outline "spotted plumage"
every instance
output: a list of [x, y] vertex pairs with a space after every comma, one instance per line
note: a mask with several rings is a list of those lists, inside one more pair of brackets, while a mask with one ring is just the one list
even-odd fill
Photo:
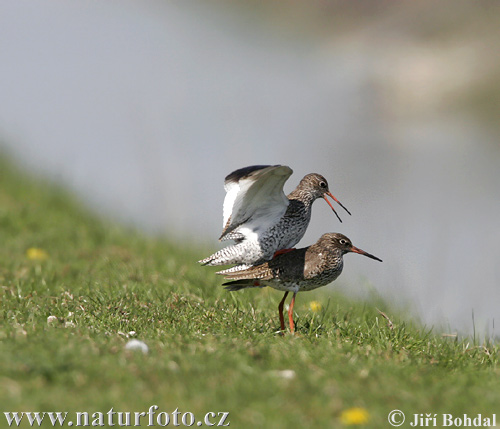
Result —
[[231, 273], [225, 273], [225, 279], [230, 281], [224, 284], [228, 290], [235, 291], [250, 287], [264, 287], [268, 286], [286, 292], [279, 306], [281, 330], [284, 330], [283, 308], [284, 300], [289, 292], [293, 292], [293, 297], [290, 306], [289, 313], [290, 331], [294, 333], [294, 325], [292, 315], [296, 294], [300, 291], [309, 291], [326, 285], [332, 282], [341, 274], [343, 267], [343, 255], [350, 252], [358, 253], [379, 261], [380, 259], [360, 249], [353, 246], [349, 238], [339, 233], [328, 233], [321, 236], [316, 243], [308, 247], [294, 250], [277, 256], [268, 262]]
[[318, 174], [308, 174], [300, 182], [296, 189], [286, 197], [283, 191], [283, 185], [293, 172], [288, 166], [274, 165], [276, 166], [252, 166], [237, 170], [227, 176], [225, 180], [226, 197], [224, 201], [223, 216], [223, 230], [220, 240], [234, 240], [235, 244], [224, 248], [199, 262], [205, 265], [225, 265], [234, 264], [238, 266], [219, 272], [226, 273], [256, 265], [271, 259], [276, 252], [292, 248], [304, 235], [310, 221], [312, 205], [317, 198], [324, 198], [336, 214], [335, 210], [326, 197], [331, 197], [349, 213], [345, 208], [329, 191], [328, 183], [324, 177]]

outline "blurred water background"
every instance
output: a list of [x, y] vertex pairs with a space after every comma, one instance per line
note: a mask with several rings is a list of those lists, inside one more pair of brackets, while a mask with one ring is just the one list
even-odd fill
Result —
[[500, 3], [491, 1], [348, 2], [344, 1], [278, 2], [207, 2], [199, 1], [45, 2], [6, 1], [0, 7], [0, 147], [30, 171], [64, 184], [100, 213], [154, 234], [163, 234], [179, 241], [216, 247], [222, 225], [223, 177], [234, 169], [253, 164], [287, 164], [295, 170], [285, 189], [290, 192], [307, 172], [317, 172], [327, 176], [332, 192], [352, 211], [352, 217], [338, 211], [344, 221], [341, 225], [324, 202], [316, 202], [310, 227], [300, 246], [311, 244], [325, 231], [344, 232], [357, 246], [384, 259], [383, 265], [354, 255], [347, 255], [344, 274], [332, 287], [369, 300], [375, 291], [389, 302], [409, 308], [409, 316], [448, 332], [493, 336], [500, 317], [500, 150], [499, 138], [500, 62]]

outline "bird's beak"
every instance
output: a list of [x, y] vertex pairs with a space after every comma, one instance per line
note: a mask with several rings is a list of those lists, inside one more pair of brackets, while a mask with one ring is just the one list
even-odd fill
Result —
[[377, 257], [366, 252], [354, 246], [352, 246], [350, 250], [352, 252], [360, 254], [370, 258], [378, 261], [383, 262], [382, 260]]
[[330, 201], [326, 198], [327, 195], [333, 199], [336, 203], [337, 202], [350, 216], [351, 214], [340, 202], [331, 192], [324, 192], [326, 193], [322, 196], [331, 208], [341, 223], [342, 221], [337, 213], [334, 208]]

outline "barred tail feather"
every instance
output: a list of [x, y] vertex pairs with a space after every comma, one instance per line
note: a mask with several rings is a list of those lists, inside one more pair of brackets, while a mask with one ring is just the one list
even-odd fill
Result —
[[[237, 257], [234, 247], [236, 246], [229, 246], [218, 251], [206, 258], [199, 261], [198, 262], [203, 265], [215, 266], [218, 265], [225, 265], [233, 263], [237, 263]], [[234, 258], [236, 260], [233, 262]]]
[[227, 276], [229, 274], [233, 273], [237, 273], [240, 271], [246, 270], [247, 269], [251, 267], [250, 265], [241, 264], [241, 265], [234, 266], [230, 268], [219, 271], [214, 274]]
[[245, 259], [248, 259], [250, 255], [248, 249], [242, 244], [236, 244], [224, 248], [216, 252], [210, 256], [206, 258], [199, 261], [200, 264], [213, 266], [218, 265], [245, 264]]
[[246, 237], [242, 234], [238, 232], [232, 232], [230, 233], [225, 235], [220, 238], [220, 241], [224, 241], [233, 240], [237, 242], [238, 243], [242, 242], [245, 238]]

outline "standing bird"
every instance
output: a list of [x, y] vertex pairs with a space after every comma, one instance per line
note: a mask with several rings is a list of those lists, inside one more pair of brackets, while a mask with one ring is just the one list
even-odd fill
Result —
[[270, 261], [247, 269], [225, 275], [225, 280], [233, 280], [223, 284], [227, 290], [236, 291], [249, 287], [264, 287], [268, 286], [278, 290], [285, 291], [283, 298], [278, 306], [281, 330], [285, 330], [283, 311], [284, 302], [289, 292], [294, 292], [288, 311], [290, 330], [294, 334], [293, 310], [296, 294], [300, 291], [309, 291], [326, 285], [333, 281], [341, 274], [343, 267], [343, 255], [350, 252], [358, 253], [382, 262], [382, 260], [352, 245], [350, 239], [339, 233], [326, 233], [314, 244], [308, 247], [294, 250], [277, 256]]
[[237, 243], [224, 248], [199, 262], [205, 265], [215, 265], [238, 264], [234, 267], [220, 272], [222, 274], [239, 270], [268, 261], [277, 253], [290, 250], [303, 237], [310, 221], [312, 205], [317, 198], [323, 197], [341, 221], [330, 201], [325, 197], [329, 196], [350, 214], [348, 210], [330, 192], [326, 179], [318, 174], [308, 174], [300, 182], [296, 189], [287, 196], [283, 192], [283, 185], [293, 172], [288, 166], [274, 165], [276, 166], [251, 166], [234, 171], [225, 178], [226, 195], [223, 207], [223, 231], [219, 240], [233, 240]]

